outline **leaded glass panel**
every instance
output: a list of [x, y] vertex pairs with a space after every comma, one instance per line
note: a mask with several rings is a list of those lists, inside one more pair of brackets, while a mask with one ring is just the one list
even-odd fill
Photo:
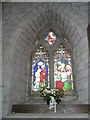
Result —
[[47, 51], [45, 51], [43, 46], [38, 47], [40, 48], [36, 48], [38, 49], [34, 52], [33, 57], [32, 73], [32, 91], [38, 91], [40, 88], [45, 86], [46, 87], [50, 86], [49, 85], [49, 68], [48, 59], [48, 55]]
[[64, 91], [71, 91], [73, 88], [73, 83], [72, 72], [72, 68], [71, 55], [70, 50], [68, 50], [62, 45], [61, 45], [58, 50], [54, 53], [55, 57], [54, 55], [54, 87], [58, 88], [59, 86], [60, 89], [64, 89]]

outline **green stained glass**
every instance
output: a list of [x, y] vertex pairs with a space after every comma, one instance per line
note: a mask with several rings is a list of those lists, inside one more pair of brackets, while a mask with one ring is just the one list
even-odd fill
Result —
[[62, 49], [65, 51], [65, 48]]
[[70, 86], [72, 85], [67, 82], [64, 82], [64, 90], [66, 90], [70, 91], [72, 87]]
[[58, 79], [61, 81], [62, 79], [60, 75], [58, 75], [57, 78]]

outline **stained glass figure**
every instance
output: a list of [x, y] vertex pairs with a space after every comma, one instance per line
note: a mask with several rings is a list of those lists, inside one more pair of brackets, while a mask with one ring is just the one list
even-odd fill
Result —
[[49, 86], [49, 68], [48, 59], [48, 55], [46, 51], [45, 51], [43, 46], [40, 46], [40, 48], [37, 48], [37, 49], [33, 55], [33, 59], [32, 72], [32, 91], [38, 91], [40, 88], [45, 86], [45, 87]]
[[48, 32], [50, 33], [46, 36], [45, 37], [45, 41], [48, 41], [49, 45], [53, 45], [56, 40], [58, 39], [57, 35], [53, 35], [55, 34], [52, 32]]
[[70, 51], [66, 49], [62, 44], [57, 51], [55, 53], [54, 62], [55, 60], [54, 65], [54, 87], [61, 89], [63, 88], [65, 92], [66, 91], [71, 91], [73, 89], [73, 85], [72, 72], [71, 56], [71, 55]]

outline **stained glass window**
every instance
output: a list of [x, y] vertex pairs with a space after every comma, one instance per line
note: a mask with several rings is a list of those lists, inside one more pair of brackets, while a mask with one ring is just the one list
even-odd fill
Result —
[[47, 86], [45, 87], [49, 87], [49, 68], [48, 59], [48, 55], [47, 51], [45, 51], [43, 46], [38, 47], [40, 48], [36, 48], [38, 49], [34, 52], [33, 57], [32, 73], [32, 91], [37, 91], [42, 87]]
[[56, 40], [58, 39], [57, 35], [53, 35], [55, 34], [52, 32], [48, 32], [50, 33], [46, 36], [45, 37], [45, 41], [48, 41], [49, 45], [53, 45]]
[[71, 91], [73, 88], [73, 84], [72, 69], [71, 54], [69, 50], [67, 50], [62, 44], [56, 52], [55, 50], [54, 63], [54, 87], [62, 89], [64, 89], [64, 91]]

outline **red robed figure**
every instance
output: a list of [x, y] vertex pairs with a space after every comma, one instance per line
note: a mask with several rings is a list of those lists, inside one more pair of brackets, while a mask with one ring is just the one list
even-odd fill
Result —
[[[46, 79], [46, 68], [43, 68], [45, 69], [41, 71], [41, 85], [43, 83], [43, 79]], [[45, 73], [44, 75], [42, 74]]]
[[56, 89], [63, 89], [64, 83], [65, 82], [57, 81], [56, 82]]

